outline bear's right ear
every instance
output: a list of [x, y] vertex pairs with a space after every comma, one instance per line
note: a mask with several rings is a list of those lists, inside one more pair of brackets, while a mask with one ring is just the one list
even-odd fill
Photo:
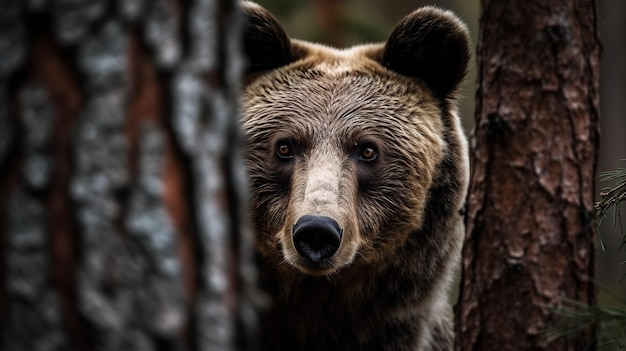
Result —
[[285, 31], [276, 18], [266, 9], [252, 2], [244, 1], [241, 5], [245, 23], [243, 32], [244, 40], [244, 48], [248, 61], [247, 74], [259, 71], [274, 69], [285, 65], [293, 61], [291, 50], [291, 43]]

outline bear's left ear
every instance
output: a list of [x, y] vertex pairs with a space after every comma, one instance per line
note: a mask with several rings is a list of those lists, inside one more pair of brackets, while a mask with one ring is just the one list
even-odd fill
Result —
[[283, 66], [293, 61], [293, 56], [291, 50], [291, 42], [285, 31], [278, 21], [269, 11], [257, 4], [247, 1], [242, 1], [240, 5], [244, 17], [245, 25], [243, 31], [244, 50], [248, 60], [248, 64], [247, 73], [273, 69]]
[[401, 20], [392, 32], [384, 47], [382, 54], [382, 65], [400, 74], [421, 79], [442, 99], [453, 94], [465, 75], [470, 53], [468, 30], [464, 23], [455, 15], [451, 12], [432, 7], [424, 7], [415, 11]]

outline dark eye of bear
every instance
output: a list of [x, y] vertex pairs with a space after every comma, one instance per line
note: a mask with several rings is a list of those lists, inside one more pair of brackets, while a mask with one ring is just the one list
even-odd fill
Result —
[[276, 152], [277, 156], [282, 159], [289, 159], [293, 158], [294, 154], [291, 145], [287, 142], [279, 142], [277, 145]]
[[367, 161], [371, 161], [375, 160], [378, 154], [376, 150], [373, 145], [365, 145], [361, 150], [360, 157], [359, 155], [360, 160]]

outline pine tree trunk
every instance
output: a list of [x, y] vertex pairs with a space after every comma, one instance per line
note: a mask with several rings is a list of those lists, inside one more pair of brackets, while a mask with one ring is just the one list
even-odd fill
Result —
[[189, 1], [167, 0], [72, 0], [42, 1], [3, 0], [0, 13], [0, 314], [2, 325], [0, 349], [8, 351], [71, 350], [228, 350], [249, 348], [253, 345], [255, 282], [247, 221], [246, 180], [242, 167], [237, 108], [240, 72], [244, 63], [239, 51], [239, 15], [235, 1], [201, 0]]
[[490, 1], [482, 0], [478, 54], [478, 87], [475, 131], [471, 141], [471, 183], [468, 198], [466, 241], [463, 256], [462, 290], [457, 312], [457, 350], [593, 350], [591, 331], [547, 345], [541, 331], [556, 320], [549, 307], [567, 298], [590, 304], [596, 302], [596, 290], [591, 279], [594, 273], [594, 183], [599, 141], [599, 64], [600, 48], [597, 24], [597, 5], [595, 1], [556, 0], [552, 1]]

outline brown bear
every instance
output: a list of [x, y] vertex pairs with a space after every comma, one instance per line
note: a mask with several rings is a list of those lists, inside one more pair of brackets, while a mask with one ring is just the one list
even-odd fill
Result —
[[246, 1], [242, 5], [246, 23], [243, 42], [249, 63], [243, 86], [242, 125], [246, 140], [246, 161], [251, 187], [251, 218], [256, 241], [260, 279], [272, 302], [261, 318], [260, 344], [261, 350], [407, 350], [451, 350], [453, 346], [452, 314], [448, 294], [460, 256], [463, 233], [462, 208], [468, 181], [468, 161], [466, 141], [457, 114], [457, 89], [465, 74], [469, 55], [468, 30], [453, 13], [432, 7], [420, 8], [400, 21], [385, 43], [359, 46], [342, 50], [289, 38], [275, 18], [261, 6]]

